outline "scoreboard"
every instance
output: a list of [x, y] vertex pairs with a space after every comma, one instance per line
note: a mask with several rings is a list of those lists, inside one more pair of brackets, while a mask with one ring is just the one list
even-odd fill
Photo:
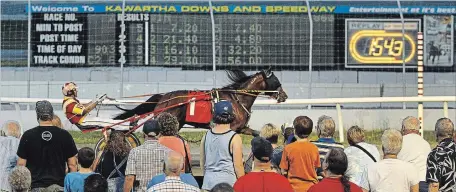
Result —
[[[124, 15], [120, 5], [111, 2], [101, 3], [89, 2], [85, 4], [33, 4], [30, 9], [32, 17], [31, 28], [32, 64], [36, 66], [117, 66], [122, 64], [129, 66], [200, 67], [210, 66], [215, 62], [218, 66], [251, 67], [268, 65], [290, 67], [299, 70], [306, 69], [311, 57], [313, 66], [329, 69], [338, 69], [345, 64], [345, 68], [401, 68], [404, 62], [406, 67], [416, 67], [417, 33], [422, 30], [425, 35], [425, 58], [432, 58], [425, 64], [432, 67], [454, 67], [455, 44], [453, 18], [451, 14], [456, 13], [455, 3], [448, 6], [438, 3], [431, 3], [425, 6], [404, 5], [400, 11], [407, 15], [403, 23], [399, 18], [399, 11], [395, 1], [381, 6], [376, 2], [355, 3], [342, 1], [314, 2], [309, 9], [303, 1], [265, 1], [260, 4], [256, 1], [214, 2], [214, 26], [212, 24], [209, 6], [204, 2], [182, 1], [161, 1], [157, 2], [126, 5]], [[310, 22], [313, 23], [313, 33], [312, 58], [309, 54], [310, 42]], [[19, 43], [12, 43], [11, 47], [26, 47]], [[212, 45], [215, 45], [215, 61], [213, 61]], [[1, 37], [15, 35], [3, 32]], [[216, 39], [212, 38], [213, 26]], [[311, 22], [308, 16], [307, 12], [311, 12]], [[421, 26], [423, 18], [427, 25]]]
[[[199, 67], [212, 65], [212, 30], [210, 14], [180, 13], [163, 13], [127, 12], [123, 16], [121, 12], [97, 13], [72, 13], [71, 10], [56, 12], [32, 12], [32, 61], [34, 65], [89, 66], [117, 66], [122, 60], [126, 65], [135, 66], [194, 66]], [[216, 64], [230, 66], [248, 66], [267, 65], [284, 66], [307, 65], [309, 56], [309, 19], [306, 14], [300, 13], [274, 14], [248, 14], [216, 13], [215, 21]], [[313, 62], [321, 66], [334, 66], [334, 15], [326, 14], [313, 15], [314, 29], [314, 39], [318, 40], [321, 51], [315, 52]], [[302, 7], [306, 6], [296, 6], [296, 12]]]

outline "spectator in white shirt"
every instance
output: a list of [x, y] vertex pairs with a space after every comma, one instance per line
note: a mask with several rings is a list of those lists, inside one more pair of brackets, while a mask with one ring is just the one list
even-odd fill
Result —
[[348, 129], [347, 134], [347, 139], [350, 146], [345, 149], [344, 151], [347, 156], [348, 160], [348, 167], [345, 175], [350, 178], [349, 180], [359, 186], [365, 191], [369, 191], [369, 184], [367, 180], [367, 167], [373, 165], [380, 160], [380, 154], [376, 146], [365, 142], [365, 133], [363, 129], [357, 126], [353, 126]]
[[416, 118], [411, 116], [407, 116], [402, 122], [402, 128], [401, 130], [403, 137], [402, 149], [401, 150], [397, 157], [400, 160], [413, 164], [417, 169], [420, 182], [419, 185], [420, 192], [428, 192], [428, 186], [426, 182], [426, 168], [427, 158], [431, 150], [430, 144], [420, 136], [420, 121]]
[[3, 125], [1, 130], [6, 135], [0, 137], [0, 191], [11, 191], [10, 185], [8, 181], [8, 176], [16, 165], [17, 159], [18, 159], [16, 153], [19, 145], [21, 133], [21, 129], [20, 124], [16, 121], [8, 121]]
[[373, 165], [368, 167], [368, 180], [371, 192], [419, 192], [419, 179], [416, 168], [410, 163], [397, 159], [397, 154], [401, 151], [402, 143], [402, 136], [400, 132], [396, 130], [392, 129], [386, 129], [381, 138], [382, 143], [382, 147], [384, 156], [382, 160]]

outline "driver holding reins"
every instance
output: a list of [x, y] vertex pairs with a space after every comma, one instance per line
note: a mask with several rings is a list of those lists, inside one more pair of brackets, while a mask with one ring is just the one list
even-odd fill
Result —
[[[72, 124], [77, 126], [80, 130], [95, 129], [100, 129], [104, 127], [112, 125], [124, 121], [122, 120], [116, 120], [105, 118], [99, 118], [89, 114], [93, 109], [105, 99], [107, 98], [106, 94], [99, 97], [86, 104], [81, 104], [77, 98], [78, 94], [78, 89], [77, 85], [73, 82], [69, 82], [64, 84], [62, 88], [62, 92], [64, 96], [63, 103], [63, 110], [67, 118]], [[129, 130], [131, 126], [130, 122], [125, 122], [120, 124], [113, 127], [114, 128], [124, 130]]]
[[78, 94], [78, 89], [77, 85], [73, 82], [69, 82], [64, 84], [62, 88], [62, 92], [64, 96], [63, 103], [63, 110], [68, 120], [82, 130], [85, 129], [91, 129], [96, 128], [97, 125], [83, 125], [86, 117], [96, 106], [106, 98], [106, 95], [100, 96], [102, 97], [97, 98], [86, 104], [81, 104], [77, 98]]

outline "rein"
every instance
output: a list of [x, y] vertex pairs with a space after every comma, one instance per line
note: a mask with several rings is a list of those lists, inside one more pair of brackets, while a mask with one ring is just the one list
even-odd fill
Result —
[[[106, 130], [118, 125], [122, 124], [126, 122], [130, 122], [130, 123], [146, 118], [150, 115], [152, 115], [148, 120], [154, 117], [156, 113], [158, 114], [169, 109], [193, 102], [204, 100], [205, 99], [192, 99], [182, 102], [172, 105], [147, 113], [140, 115], [136, 115], [114, 124], [107, 126], [102, 129], [102, 132], [105, 132]], [[199, 96], [208, 95], [218, 91], [223, 92], [231, 92], [235, 99], [247, 113], [248, 117], [251, 115], [251, 112], [242, 104], [236, 94], [242, 94], [251, 96], [256, 97], [263, 96], [265, 95], [252, 94], [255, 93], [259, 93], [272, 92], [276, 93], [279, 91], [257, 90], [244, 90], [246, 89], [238, 90], [229, 90], [217, 89], [213, 89], [203, 94], [195, 95]], [[177, 99], [182, 98], [186, 98], [190, 97], [188, 94], [183, 96], [176, 96], [163, 101], [157, 102], [118, 102], [121, 103], [135, 103], [146, 104], [148, 103], [159, 104], [171, 101]], [[147, 120], [142, 123], [135, 126], [126, 133], [126, 135], [130, 134], [147, 122]], [[81, 131], [84, 133], [95, 131], [100, 129], [95, 128], [93, 129], [88, 129]], [[142, 95], [126, 97], [121, 98], [127, 98], [142, 97], [147, 96], [152, 94], [146, 94], [147, 95]], [[106, 97], [107, 100], [118, 101], [114, 98]], [[193, 94], [191, 97], [196, 97]], [[115, 106], [119, 108], [117, 104]], [[268, 97], [270, 96], [265, 96]]]
[[[250, 96], [260, 97], [269, 98], [269, 96], [252, 94], [253, 93], [278, 93], [278, 91], [258, 90], [244, 90], [246, 89], [238, 90], [230, 90], [218, 89], [214, 89], [210, 91], [203, 94], [188, 96], [190, 95], [176, 96], [163, 101], [157, 102], [140, 102], [130, 101], [118, 102], [121, 103], [142, 104], [160, 104], [168, 102], [177, 99], [182, 98], [186, 98], [190, 97], [207, 95], [211, 94], [217, 91], [218, 92], [231, 92], [239, 94], [242, 94]], [[144, 95], [138, 95], [134, 96], [122, 97], [120, 98], [138, 98], [148, 96], [158, 95], [156, 94], [146, 94]], [[115, 99], [111, 98], [111, 100], [118, 101]]]

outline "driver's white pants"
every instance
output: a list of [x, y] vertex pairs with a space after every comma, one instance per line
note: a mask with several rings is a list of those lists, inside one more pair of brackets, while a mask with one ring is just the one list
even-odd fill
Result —
[[[125, 120], [115, 120], [107, 118], [102, 118], [88, 115], [83, 121], [80, 125], [85, 126], [92, 126], [97, 125], [95, 126], [100, 126], [104, 127], [113, 125], [121, 122]], [[113, 126], [112, 128], [118, 130], [129, 130], [130, 128], [130, 121], [126, 121], [118, 125]], [[145, 121], [145, 119], [141, 119], [138, 121], [138, 125], [139, 124]]]

